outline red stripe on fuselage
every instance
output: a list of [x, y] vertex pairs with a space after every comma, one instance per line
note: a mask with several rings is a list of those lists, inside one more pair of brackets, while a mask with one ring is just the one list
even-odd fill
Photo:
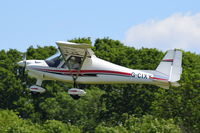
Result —
[[173, 59], [165, 59], [161, 61], [173, 62]]
[[30, 88], [33, 90], [38, 90], [40, 88]]
[[[131, 76], [132, 74], [133, 73], [120, 72], [116, 71], [104, 70], [79, 70], [81, 71], [73, 70], [69, 71], [71, 70], [58, 70], [48, 69], [34, 68], [35, 70], [46, 71], [53, 72], [57, 72], [71, 74], [77, 74], [79, 72], [80, 74], [95, 73], [111, 74], [118, 74], [122, 75]], [[164, 79], [155, 77], [150, 77], [150, 79], [162, 80], [166, 80], [168, 79]]]
[[150, 77], [151, 79], [162, 80], [166, 80], [168, 79], [164, 79], [155, 77]]
[[131, 76], [132, 74], [131, 73], [121, 72], [116, 71], [104, 70], [79, 70], [81, 71], [73, 70], [69, 71], [71, 70], [59, 70], [45, 69], [35, 68], [33, 69], [44, 71], [56, 72], [65, 73], [70, 73], [74, 74], [81, 73], [79, 74], [90, 73], [102, 73], [117, 74], [126, 75]]

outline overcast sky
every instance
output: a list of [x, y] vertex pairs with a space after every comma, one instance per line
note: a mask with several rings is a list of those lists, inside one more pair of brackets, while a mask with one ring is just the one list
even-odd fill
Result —
[[6, 49], [13, 48], [24, 52], [31, 45], [37, 46], [38, 45], [42, 46], [49, 45], [56, 46], [55, 41], [61, 40], [63, 41], [77, 37], [91, 37], [93, 41], [97, 38], [109, 37], [112, 39], [120, 40], [127, 45], [139, 48], [144, 47], [157, 48], [163, 51], [174, 48], [178, 48], [193, 52], [200, 53], [200, 0], [151, 0], [150, 1], [144, 0], [86, 0], [56, 0], [31, 0], [22, 0], [14, 1], [8, 0], [0, 2], [0, 38], [1, 40], [0, 49]]

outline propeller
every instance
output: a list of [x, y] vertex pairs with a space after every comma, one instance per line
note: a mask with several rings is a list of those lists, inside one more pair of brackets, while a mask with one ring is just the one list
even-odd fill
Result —
[[24, 86], [27, 82], [28, 77], [27, 76], [26, 71], [27, 63], [26, 58], [27, 60], [26, 55], [26, 53], [24, 53], [23, 57], [23, 61], [24, 67], [22, 69], [22, 75], [24, 79], [23, 85], [24, 83]]
[[18, 62], [17, 64], [21, 67], [20, 68], [19, 67], [17, 71], [18, 77], [20, 77], [20, 78], [22, 82], [22, 84], [26, 84], [27, 80], [26, 70], [27, 64], [26, 58], [26, 54], [24, 52], [23, 56], [23, 60]]
[[23, 63], [24, 65], [22, 71], [23, 76], [24, 76], [26, 69], [27, 64], [26, 59], [26, 53], [24, 53], [23, 58]]

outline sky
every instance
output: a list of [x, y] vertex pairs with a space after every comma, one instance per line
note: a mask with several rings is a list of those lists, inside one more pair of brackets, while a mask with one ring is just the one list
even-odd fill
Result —
[[55, 41], [65, 41], [79, 37], [90, 37], [93, 41], [98, 38], [108, 37], [115, 40], [119, 40], [126, 45], [137, 48], [145, 47], [150, 48], [156, 48], [164, 51], [175, 48], [193, 52], [200, 54], [200, 7], [199, 9], [200, 1], [198, 0], [122, 0], [55, 0], [22, 0], [14, 1], [8, 0], [6, 1], [0, 0], [0, 49], [10, 50], [10, 48], [25, 52], [27, 48], [32, 44], [35, 48], [37, 45], [44, 46], [56, 46]]

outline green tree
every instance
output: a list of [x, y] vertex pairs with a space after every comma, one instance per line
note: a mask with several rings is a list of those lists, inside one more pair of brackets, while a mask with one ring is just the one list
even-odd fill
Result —
[[78, 127], [70, 125], [71, 124], [66, 124], [59, 121], [53, 120], [48, 120], [43, 124], [43, 128], [46, 132], [47, 133], [80, 133], [80, 129]]
[[159, 89], [159, 90], [155, 95], [156, 97], [152, 104], [152, 114], [158, 117], [167, 118], [172, 118], [176, 120], [179, 124], [180, 125], [183, 132], [198, 132], [200, 129], [200, 124], [199, 126], [200, 120], [200, 101], [200, 95], [199, 97], [200, 92], [199, 88], [200, 82], [200, 55], [193, 54], [189, 52], [184, 52], [183, 55], [183, 71], [180, 82], [181, 86], [177, 88], [172, 87], [168, 90]]
[[[22, 53], [13, 49], [7, 51], [3, 50], [0, 51], [0, 108], [12, 110], [18, 112], [17, 115], [11, 111], [0, 112], [1, 116], [1, 123], [6, 122], [6, 119], [13, 121], [16, 119], [16, 126], [10, 121], [10, 126], [3, 128], [11, 132], [23, 132], [22, 130], [29, 132], [29, 129], [35, 128], [34, 132], [61, 132], [70, 129], [80, 130], [83, 132], [121, 132], [146, 131], [169, 132], [173, 129], [178, 132], [179, 132], [178, 124], [183, 132], [198, 132], [200, 129], [200, 103], [199, 105], [200, 98], [199, 94], [200, 80], [200, 55], [188, 52], [183, 52], [183, 71], [180, 82], [181, 86], [177, 88], [174, 87], [167, 90], [151, 85], [79, 85], [80, 88], [86, 88], [87, 95], [83, 97], [79, 100], [75, 101], [67, 94], [66, 90], [72, 87], [72, 84], [52, 81], [44, 81], [42, 86], [48, 90], [44, 93], [39, 95], [31, 95], [27, 88], [28, 87], [35, 84], [36, 80], [29, 77], [25, 85], [23, 84], [26, 77], [17, 75], [18, 65], [17, 67], [17, 62], [23, 59]], [[150, 49], [146, 48], [136, 49], [132, 47], [125, 46], [120, 41], [107, 38], [103, 38], [101, 39], [96, 39], [94, 45], [93, 49], [97, 57], [101, 58], [120, 65], [134, 69], [144, 69], [151, 70], [156, 68], [162, 58], [164, 53], [156, 49]], [[40, 47], [39, 46], [35, 48], [31, 46], [27, 50], [27, 59], [44, 59], [56, 53], [56, 48], [51, 46]], [[92, 44], [91, 39], [89, 38], [76, 38], [68, 41], [79, 43], [83, 43]], [[48, 131], [41, 127], [45, 125], [49, 129]], [[52, 126], [52, 130], [50, 130], [50, 126]], [[7, 118], [3, 117], [4, 114]]]
[[80, 38], [79, 36], [79, 38], [75, 38], [67, 41], [70, 41], [68, 42], [81, 43], [90, 44], [91, 46], [92, 42], [90, 37], [85, 38], [87, 37]]
[[27, 120], [24, 120], [18, 117], [13, 111], [5, 110], [0, 110], [0, 132], [3, 133], [14, 133], [18, 132], [23, 133], [44, 133], [44, 129], [43, 131], [40, 126], [38, 124], [34, 124], [31, 122]]
[[39, 59], [43, 60], [47, 58], [48, 57], [49, 57], [57, 52], [56, 48], [52, 46], [47, 46], [43, 47], [37, 46], [39, 47], [35, 48], [32, 46], [30, 46], [27, 50], [26, 55], [27, 53], [27, 59], [36, 59], [41, 60]]
[[168, 120], [157, 118], [153, 116], [149, 115], [144, 115], [143, 117], [139, 118], [132, 116], [127, 120], [126, 121], [124, 125], [129, 132], [138, 133], [138, 132], [143, 133], [155, 133], [159, 132], [166, 133], [181, 133], [181, 132], [180, 128], [176, 125], [173, 119], [168, 119]]

